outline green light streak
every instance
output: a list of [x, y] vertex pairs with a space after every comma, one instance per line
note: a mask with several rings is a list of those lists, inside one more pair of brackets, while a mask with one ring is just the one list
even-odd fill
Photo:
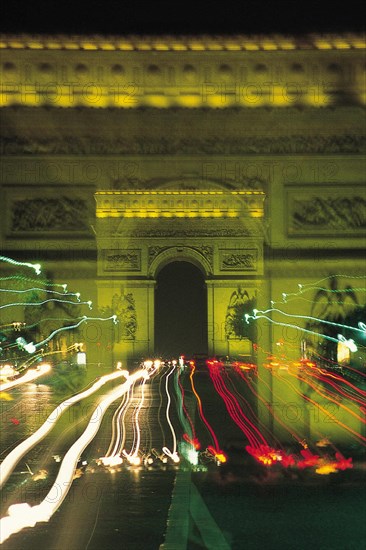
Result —
[[249, 323], [248, 319], [252, 319], [255, 320], [263, 318], [268, 320], [269, 321], [273, 324], [281, 326], [284, 326], [296, 329], [316, 336], [321, 337], [333, 342], [338, 343], [339, 341], [338, 339], [319, 333], [301, 327], [297, 325], [272, 320], [271, 318], [265, 315], [253, 316], [246, 314], [245, 316], [247, 324], [248, 323]]
[[[35, 279], [30, 278], [19, 275], [13, 275], [15, 276], [1, 277], [0, 276], [0, 281], [17, 280], [25, 282], [30, 282], [34, 283]], [[58, 287], [63, 288], [65, 293], [67, 290], [67, 285], [66, 283], [62, 284], [57, 283], [53, 283], [45, 281], [45, 282], [37, 280], [37, 284], [42, 284], [46, 286], [53, 287]]]
[[[294, 297], [287, 299], [288, 295], [290, 294], [286, 294], [286, 301], [272, 301], [270, 302], [272, 306], [276, 304], [282, 304], [287, 303], [285, 304], [295, 301], [303, 301], [311, 304], [315, 304], [317, 302], [316, 301], [308, 299], [303, 296], [299, 295], [295, 295]], [[334, 305], [339, 305], [339, 300], [327, 300], [327, 304]], [[355, 307], [353, 303], [343, 303], [343, 307], [348, 307], [353, 309]]]
[[21, 294], [24, 293], [38, 291], [50, 294], [53, 294], [65, 296], [75, 296], [78, 298], [80, 297], [80, 293], [66, 292], [67, 291], [61, 292], [57, 292], [59, 291], [45, 289], [37, 287], [21, 290], [13, 289], [4, 289], [0, 288], [0, 292], [17, 293]]
[[347, 325], [342, 324], [333, 322], [310, 316], [290, 314], [276, 308], [270, 308], [266, 310], [255, 310], [255, 314], [253, 318], [255, 319], [258, 313], [266, 314], [272, 312], [277, 312], [285, 316], [289, 317], [302, 319], [315, 321], [321, 323], [338, 327], [355, 331], [362, 333], [366, 331], [361, 328], [352, 327]]
[[0, 310], [1, 309], [9, 307], [22, 306], [26, 307], [33, 306], [37, 306], [42, 305], [49, 302], [55, 302], [68, 304], [81, 305], [87, 305], [91, 308], [91, 301], [76, 302], [68, 300], [64, 300], [53, 298], [52, 299], [48, 299], [40, 302], [18, 302], [7, 304], [0, 306]]
[[338, 274], [336, 275], [331, 275], [325, 278], [319, 280], [313, 283], [298, 284], [299, 289], [298, 292], [286, 293], [282, 293], [283, 301], [271, 301], [271, 306], [280, 303], [287, 303], [289, 297], [298, 297], [302, 294], [309, 291], [314, 290], [321, 291], [330, 294], [343, 294], [352, 293], [356, 291], [365, 292], [366, 290], [365, 286], [361, 287], [340, 289], [332, 289], [326, 288], [322, 286], [316, 286], [325, 281], [333, 281], [337, 278], [352, 279], [362, 280], [365, 281], [365, 276], [357, 276]]
[[41, 272], [41, 268], [40, 264], [34, 264], [26, 262], [20, 262], [7, 257], [3, 256], [0, 255], [0, 261], [3, 261], [19, 267], [23, 267], [21, 266], [28, 267], [34, 269], [38, 276]]
[[41, 342], [35, 344], [35, 347], [38, 348], [48, 342], [57, 334], [61, 332], [72, 330], [72, 329], [77, 328], [83, 323], [89, 321], [96, 321], [94, 320], [105, 321], [112, 320], [115, 324], [119, 321], [117, 321], [117, 315], [113, 315], [107, 318], [93, 317], [91, 317], [83, 316], [79, 322], [77, 324], [68, 326], [66, 327], [62, 327], [53, 331], [48, 337]]

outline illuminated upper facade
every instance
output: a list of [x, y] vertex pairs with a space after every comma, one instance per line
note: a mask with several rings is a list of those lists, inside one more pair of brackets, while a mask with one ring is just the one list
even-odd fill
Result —
[[180, 108], [278, 107], [301, 106], [323, 107], [341, 104], [365, 104], [365, 93], [363, 87], [365, 42], [363, 36], [353, 35], [335, 36], [310, 35], [302, 38], [280, 36], [190, 37], [154, 37], [4, 36], [0, 39], [3, 90], [2, 105], [52, 106], [57, 107], [103, 107], [134, 108], [141, 107]]

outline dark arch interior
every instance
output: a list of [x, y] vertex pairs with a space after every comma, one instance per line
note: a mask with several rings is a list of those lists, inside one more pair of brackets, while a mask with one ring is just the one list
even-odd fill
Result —
[[176, 357], [181, 354], [189, 356], [194, 353], [207, 352], [207, 293], [203, 275], [199, 269], [189, 262], [177, 261], [169, 264], [162, 269], [158, 275], [155, 296], [155, 353], [165, 357]]

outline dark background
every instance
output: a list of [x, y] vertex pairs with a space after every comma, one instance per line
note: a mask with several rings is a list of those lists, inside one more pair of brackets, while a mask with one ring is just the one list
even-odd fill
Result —
[[203, 275], [196, 267], [186, 261], [177, 261], [169, 264], [162, 269], [158, 275], [155, 293], [155, 351], [164, 358], [176, 358], [180, 354], [190, 357], [195, 353], [207, 353], [207, 292]]
[[359, 32], [365, 30], [365, 15], [362, 1], [349, 0], [345, 2], [334, 1], [294, 0], [281, 1], [269, 0], [246, 0], [214, 2], [198, 1], [193, 3], [176, 0], [165, 1], [115, 0], [91, 0], [87, 1], [67, 0], [10, 0], [2, 3], [0, 31], [10, 33], [31, 33], [116, 34], [120, 35], [129, 34], [259, 34], [264, 33], [299, 34], [315, 32]]

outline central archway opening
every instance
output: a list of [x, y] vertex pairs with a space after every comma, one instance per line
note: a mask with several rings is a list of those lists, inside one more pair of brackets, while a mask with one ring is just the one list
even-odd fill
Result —
[[176, 357], [181, 354], [188, 356], [199, 352], [207, 353], [208, 346], [207, 329], [207, 292], [203, 274], [198, 268], [189, 262], [181, 261], [175, 261], [165, 266], [158, 274], [155, 295], [155, 352], [164, 357], [168, 356]]

